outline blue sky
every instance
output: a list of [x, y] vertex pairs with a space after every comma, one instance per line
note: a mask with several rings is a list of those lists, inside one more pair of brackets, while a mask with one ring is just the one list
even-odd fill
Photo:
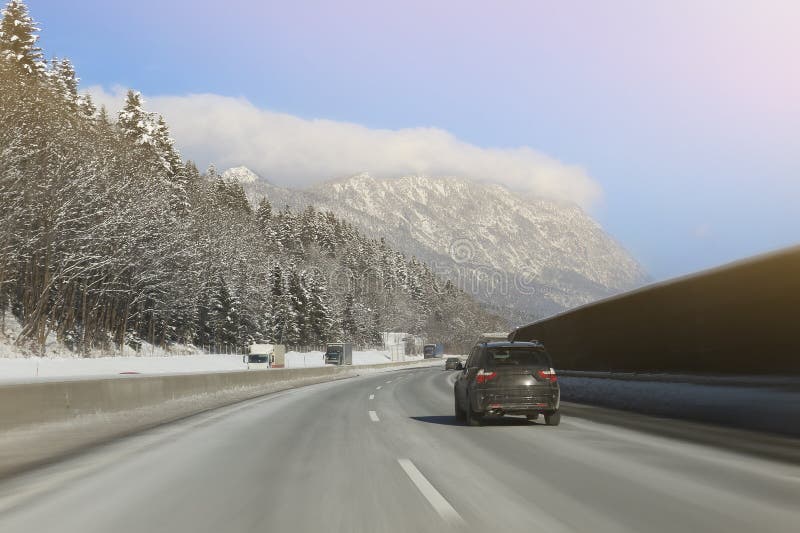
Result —
[[[142, 0], [135, 2], [28, 0], [32, 15], [43, 26], [42, 44], [48, 55], [72, 58], [84, 86], [135, 87], [154, 103], [177, 104], [159, 97], [204, 94], [243, 99], [257, 108], [303, 119], [337, 121], [382, 131], [434, 127], [471, 146], [504, 150], [528, 147], [570, 167], [558, 175], [579, 184], [586, 176], [603, 191], [586, 209], [659, 280], [800, 242], [800, 63], [796, 59], [800, 38], [794, 24], [800, 14], [800, 3], [789, 1], [710, 0], [657, 2], [446, 1], [379, 2], [347, 0], [286, 2], [231, 0], [226, 2]], [[177, 128], [177, 144], [197, 160], [223, 157]], [[525, 153], [524, 164], [537, 164], [538, 155]], [[519, 189], [521, 177], [505, 184]]]

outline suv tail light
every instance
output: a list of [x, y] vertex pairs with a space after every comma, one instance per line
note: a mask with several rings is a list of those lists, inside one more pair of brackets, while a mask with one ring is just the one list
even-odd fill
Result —
[[548, 370], [539, 370], [535, 373], [539, 379], [553, 383], [557, 382], [557, 376], [555, 371], [552, 367]]
[[480, 369], [476, 375], [476, 380], [477, 384], [483, 384], [497, 377], [497, 372], [491, 371], [485, 371], [484, 369]]

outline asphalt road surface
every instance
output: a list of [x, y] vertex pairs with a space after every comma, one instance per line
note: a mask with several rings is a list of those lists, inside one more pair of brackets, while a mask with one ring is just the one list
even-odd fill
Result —
[[652, 531], [797, 532], [800, 528], [800, 467], [715, 446], [665, 437], [592, 418], [592, 408], [567, 408], [560, 427], [509, 419], [476, 428], [458, 425], [453, 418], [452, 373], [437, 369], [419, 369], [376, 374], [279, 393], [196, 416], [89, 450], [84, 453], [0, 483], [0, 532], [28, 532], [328, 532], [520, 531], [529, 532], [647, 532]]

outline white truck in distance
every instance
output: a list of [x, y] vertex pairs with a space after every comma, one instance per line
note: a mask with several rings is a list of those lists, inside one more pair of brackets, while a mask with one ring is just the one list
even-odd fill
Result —
[[285, 364], [285, 345], [261, 344], [251, 344], [248, 349], [248, 354], [244, 356], [244, 361], [247, 365], [248, 369], [271, 368], [283, 368]]

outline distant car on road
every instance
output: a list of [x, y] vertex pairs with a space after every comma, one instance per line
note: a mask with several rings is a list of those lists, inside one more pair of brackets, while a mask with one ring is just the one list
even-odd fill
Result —
[[445, 370], [457, 370], [461, 369], [461, 363], [460, 358], [456, 357], [448, 357], [445, 362]]
[[471, 351], [464, 368], [455, 381], [454, 390], [455, 415], [458, 420], [467, 422], [471, 425], [481, 425], [485, 416], [524, 415], [531, 421], [543, 414], [547, 425], [557, 426], [560, 422], [560, 392], [556, 374], [552, 367], [551, 359], [541, 342], [483, 342], [476, 345]]

